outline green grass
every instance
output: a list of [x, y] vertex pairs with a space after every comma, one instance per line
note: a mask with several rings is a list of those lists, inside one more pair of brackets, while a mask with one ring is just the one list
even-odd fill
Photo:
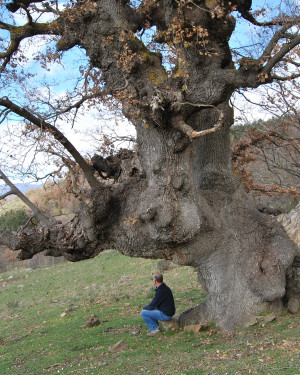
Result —
[[10, 211], [27, 210], [28, 210], [28, 208], [25, 203], [24, 203], [19, 199], [12, 199], [8, 201], [2, 201], [0, 207], [0, 216], [1, 216]]
[[[156, 271], [157, 261], [127, 258], [113, 251], [108, 251], [91, 260], [74, 263], [59, 264], [54, 267], [34, 270], [18, 269], [0, 275], [0, 375], [80, 374], [110, 374], [114, 375], [153, 374], [187, 375], [198, 374], [214, 375], [251, 374], [293, 375], [300, 374], [299, 331], [299, 317], [288, 314], [263, 327], [256, 326], [239, 333], [232, 337], [222, 335], [213, 325], [195, 334], [183, 332], [175, 333], [163, 333], [153, 338], [146, 338], [147, 329], [139, 314], [143, 306], [149, 302], [151, 282], [148, 277]], [[179, 267], [164, 273], [166, 282], [174, 291], [177, 309], [179, 313], [197, 304], [205, 299], [205, 294], [198, 284], [196, 273], [189, 267]], [[96, 314], [100, 321], [100, 325], [92, 328], [81, 328], [91, 314]], [[123, 339], [127, 347], [123, 352], [112, 354], [108, 347]], [[66, 316], [60, 316], [65, 312]]]
[[0, 226], [1, 230], [4, 229], [15, 231], [21, 226], [28, 222], [29, 218], [30, 218], [28, 214], [23, 210], [18, 210], [16, 211], [7, 211], [2, 215], [1, 213], [0, 218]]

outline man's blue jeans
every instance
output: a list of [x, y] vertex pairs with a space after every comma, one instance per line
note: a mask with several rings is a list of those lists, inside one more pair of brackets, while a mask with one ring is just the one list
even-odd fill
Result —
[[157, 309], [153, 309], [155, 310], [142, 310], [141, 315], [143, 319], [147, 325], [150, 331], [154, 330], [158, 328], [158, 321], [167, 321], [171, 319], [173, 317], [169, 316], [165, 315], [165, 314]]

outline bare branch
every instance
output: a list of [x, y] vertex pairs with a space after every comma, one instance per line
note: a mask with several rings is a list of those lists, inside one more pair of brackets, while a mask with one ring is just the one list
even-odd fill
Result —
[[246, 12], [241, 13], [243, 18], [250, 22], [251, 23], [256, 26], [264, 27], [269, 26], [277, 26], [282, 24], [283, 23], [278, 20], [271, 21], [265, 22], [261, 22], [257, 21], [251, 12], [248, 11]]
[[46, 2], [47, 3], [42, 4], [44, 8], [39, 8], [35, 5], [32, 6], [32, 8], [33, 10], [42, 14], [43, 13], [52, 13], [58, 15], [59, 13], [59, 11], [50, 6], [50, 4]]
[[300, 73], [296, 74], [293, 74], [286, 77], [277, 75], [278, 74], [273, 74], [272, 73], [271, 78], [278, 81], [289, 81], [293, 79], [299, 78], [300, 77]]
[[296, 61], [283, 58], [282, 61], [283, 62], [288, 62], [290, 64], [294, 65], [296, 67], [300, 67], [300, 62]]
[[0, 200], [2, 200], [11, 195], [15, 195], [15, 192], [13, 190], [9, 190], [9, 191], [0, 196]]
[[[87, 100], [94, 99], [100, 97], [103, 93], [104, 92], [100, 91], [99, 92], [88, 95], [83, 95], [81, 99], [76, 102], [72, 104], [60, 111], [55, 113], [54, 115], [47, 117], [50, 118], [57, 117], [57, 116], [62, 114], [69, 113], [72, 109], [76, 109], [76, 112]], [[47, 104], [49, 104], [48, 102]]]
[[34, 124], [43, 131], [47, 131], [52, 134], [57, 141], [72, 155], [81, 168], [84, 173], [86, 177], [88, 182], [92, 188], [98, 188], [100, 183], [95, 177], [93, 168], [87, 163], [78, 151], [70, 141], [54, 126], [40, 118], [37, 117], [30, 112], [28, 110], [17, 105], [5, 97], [0, 99], [0, 105], [11, 110], [11, 111]]
[[0, 114], [0, 124], [3, 123], [3, 122], [7, 117], [10, 112], [10, 111], [9, 109], [5, 109], [1, 111]]

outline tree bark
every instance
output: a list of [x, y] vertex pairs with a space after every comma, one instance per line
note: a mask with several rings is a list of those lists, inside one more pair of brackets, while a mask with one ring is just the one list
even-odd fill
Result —
[[[139, 193], [134, 193], [135, 201], [129, 201], [123, 218], [125, 237], [115, 227], [120, 243], [119, 250], [126, 255], [169, 259], [179, 264], [194, 266], [198, 271], [200, 284], [208, 291], [207, 302], [183, 314], [180, 319], [181, 324], [188, 324], [210, 320], [214, 321], [226, 332], [243, 325], [243, 320], [251, 314], [257, 314], [267, 309], [278, 310], [281, 306], [281, 299], [285, 295], [286, 273], [298, 250], [290, 241], [284, 230], [275, 220], [253, 208], [239, 183], [233, 175], [230, 160], [228, 130], [229, 124], [221, 131], [189, 144], [180, 133], [172, 129], [168, 131], [155, 127], [150, 129], [141, 127], [138, 131], [138, 143], [142, 166], [147, 182]], [[210, 126], [209, 122], [214, 120], [214, 113], [193, 115], [194, 128], [198, 130]], [[230, 121], [230, 114], [226, 117]]]

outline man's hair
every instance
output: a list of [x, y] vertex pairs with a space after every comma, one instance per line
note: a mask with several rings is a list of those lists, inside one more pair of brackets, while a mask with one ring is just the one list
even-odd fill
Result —
[[159, 273], [155, 273], [157, 274], [154, 274], [153, 278], [159, 283], [162, 283], [163, 281], [163, 275]]

